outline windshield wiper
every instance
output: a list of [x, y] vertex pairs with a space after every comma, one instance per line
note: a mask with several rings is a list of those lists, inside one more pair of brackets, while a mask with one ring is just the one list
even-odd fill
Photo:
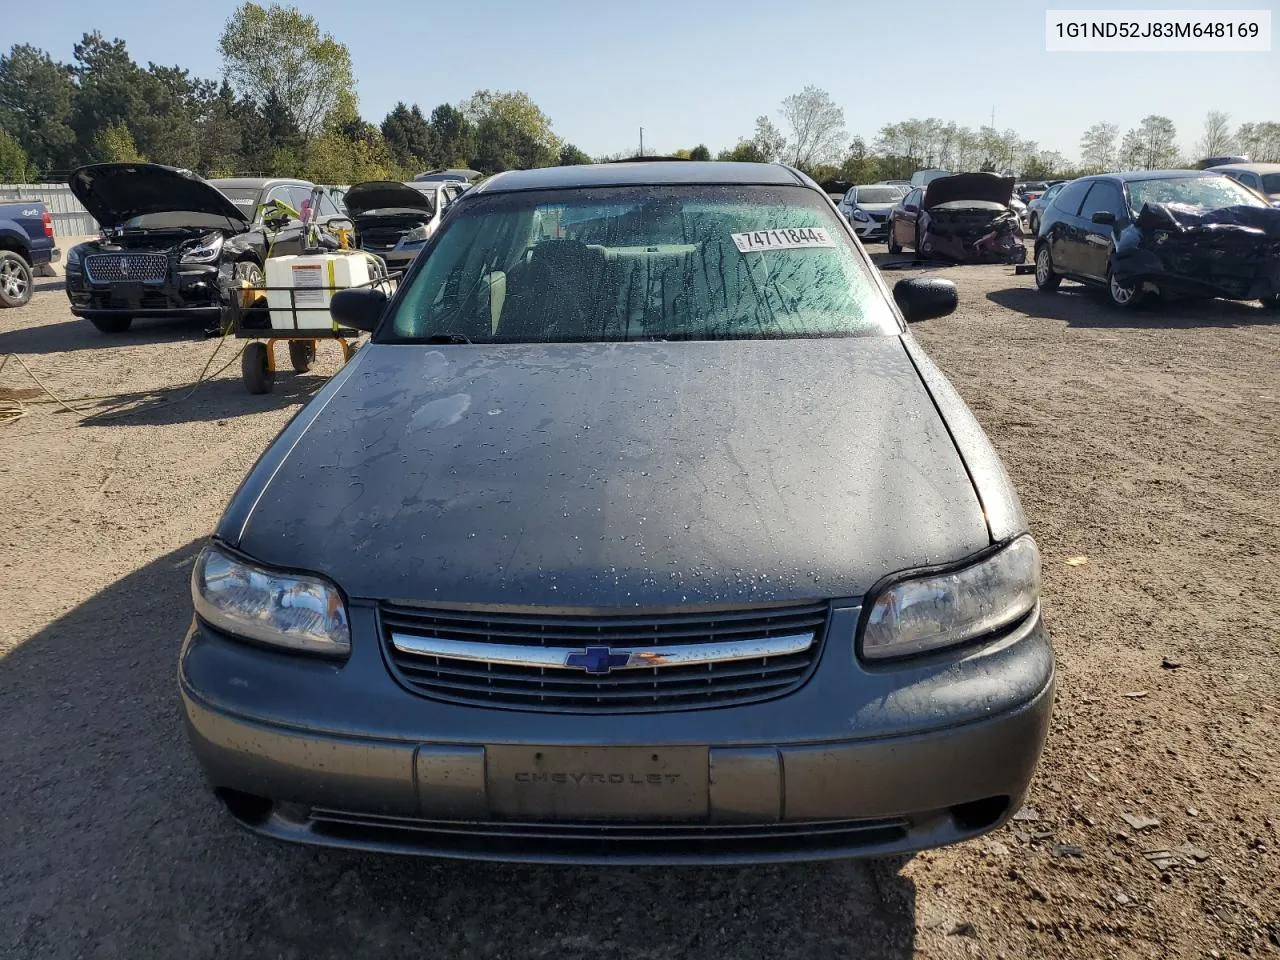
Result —
[[434, 334], [426, 338], [425, 343], [429, 345], [450, 344], [472, 344], [472, 341], [464, 335], [453, 333], [448, 334]]

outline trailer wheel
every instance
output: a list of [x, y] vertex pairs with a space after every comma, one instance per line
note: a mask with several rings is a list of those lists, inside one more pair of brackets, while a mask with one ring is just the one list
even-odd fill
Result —
[[256, 341], [247, 344], [241, 356], [242, 378], [247, 390], [252, 394], [264, 394], [272, 391], [274, 384], [274, 372], [269, 367], [269, 359], [266, 344]]
[[291, 340], [287, 343], [291, 363], [294, 370], [299, 373], [309, 372], [314, 364], [316, 356], [316, 345], [314, 341], [298, 340]]

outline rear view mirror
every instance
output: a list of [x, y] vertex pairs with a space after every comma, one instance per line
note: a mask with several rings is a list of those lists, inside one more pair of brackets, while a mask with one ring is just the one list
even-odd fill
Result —
[[907, 322], [914, 322], [946, 316], [954, 312], [958, 305], [958, 295], [956, 285], [950, 280], [934, 277], [920, 277], [899, 281], [893, 288], [894, 299]]
[[1117, 222], [1115, 214], [1109, 211], [1097, 211], [1092, 214], [1091, 221], [1096, 224], [1105, 225], [1113, 225]]
[[384, 291], [368, 287], [343, 290], [335, 292], [330, 302], [330, 315], [339, 326], [348, 327], [367, 332], [373, 332], [377, 326], [387, 302], [387, 297]]

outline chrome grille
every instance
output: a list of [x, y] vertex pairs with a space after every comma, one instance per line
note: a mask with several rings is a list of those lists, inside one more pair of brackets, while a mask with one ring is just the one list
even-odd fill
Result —
[[110, 254], [89, 256], [85, 260], [85, 269], [90, 281], [96, 283], [156, 281], [165, 279], [169, 262], [164, 254]]
[[[456, 702], [517, 709], [596, 713], [694, 709], [736, 704], [780, 696], [800, 686], [816, 663], [828, 618], [826, 603], [688, 614], [597, 616], [552, 616], [431, 609], [386, 605], [381, 608], [382, 633], [392, 670], [404, 685], [419, 693]], [[604, 672], [588, 672], [583, 660], [596, 667], [600, 658], [611, 662]], [[579, 667], [566, 666], [566, 655], [572, 653]]]

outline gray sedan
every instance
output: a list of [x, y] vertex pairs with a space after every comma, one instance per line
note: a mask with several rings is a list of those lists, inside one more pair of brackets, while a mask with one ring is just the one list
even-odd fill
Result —
[[244, 481], [193, 570], [194, 621], [181, 651], [179, 678], [189, 736], [213, 790], [238, 822], [267, 837], [342, 847], [451, 857], [584, 863], [756, 862], [892, 854], [968, 839], [1001, 825], [1019, 806], [1044, 745], [1054, 691], [1054, 658], [1040, 614], [1040, 557], [1008, 477], [974, 417], [904, 324], [954, 311], [955, 287], [943, 279], [905, 279], [890, 292], [825, 195], [803, 174], [775, 164], [647, 162], [505, 172], [462, 196], [390, 301], [373, 289], [335, 294], [335, 318], [374, 333], [371, 341], [287, 426]]

